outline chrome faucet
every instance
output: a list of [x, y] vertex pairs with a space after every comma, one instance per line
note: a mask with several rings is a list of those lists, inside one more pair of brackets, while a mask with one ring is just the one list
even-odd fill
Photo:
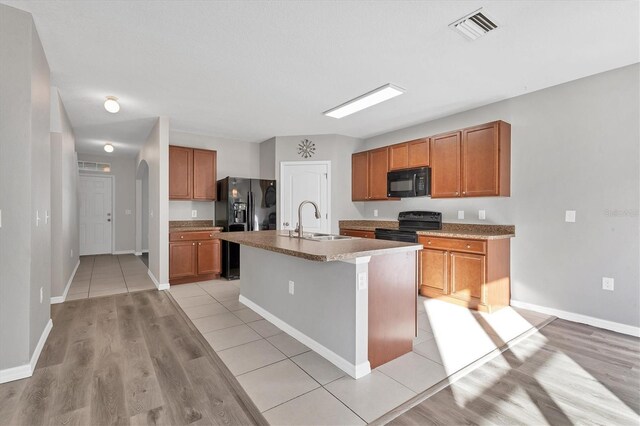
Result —
[[314, 202], [312, 201], [306, 200], [302, 202], [301, 202], [298, 209], [298, 225], [296, 231], [298, 234], [298, 238], [303, 238], [302, 212], [302, 209], [304, 205], [309, 203], [313, 205], [315, 209], [315, 217], [320, 220], [321, 216], [318, 205]]

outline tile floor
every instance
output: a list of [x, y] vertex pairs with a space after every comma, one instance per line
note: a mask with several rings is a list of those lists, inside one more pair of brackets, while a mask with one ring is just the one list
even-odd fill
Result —
[[80, 256], [80, 264], [72, 282], [65, 300], [71, 300], [111, 295], [157, 288], [147, 273], [148, 268], [138, 257], [132, 254], [126, 255], [108, 255]]
[[213, 280], [205, 282], [171, 287], [170, 293], [234, 375], [258, 408], [271, 424], [336, 424], [353, 425], [369, 423], [528, 330], [547, 321], [548, 316], [511, 308], [506, 308], [493, 314], [482, 314], [432, 299], [419, 298], [418, 309], [419, 332], [414, 341], [414, 351], [375, 369], [370, 375], [355, 381], [332, 364], [239, 302], [240, 281]]

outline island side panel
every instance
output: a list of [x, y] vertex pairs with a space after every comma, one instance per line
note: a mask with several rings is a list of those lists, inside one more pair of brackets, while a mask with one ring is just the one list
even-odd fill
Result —
[[417, 301], [416, 260], [416, 252], [405, 252], [400, 254], [372, 256], [369, 265], [369, 326], [368, 351], [371, 368], [375, 368], [411, 351], [415, 334]]
[[[357, 273], [362, 270], [366, 271], [367, 264], [356, 264], [341, 262], [324, 262], [312, 261], [242, 245], [241, 250], [241, 277], [240, 281], [241, 295], [277, 319], [313, 340], [313, 342], [306, 341], [293, 333], [296, 337], [353, 377], [370, 373], [365, 342], [367, 333], [367, 318], [368, 312], [367, 297], [368, 289], [358, 290], [357, 281]], [[314, 347], [314, 342], [329, 350], [341, 358], [337, 360], [321, 348]], [[294, 282], [294, 295], [289, 295], [289, 280]]]

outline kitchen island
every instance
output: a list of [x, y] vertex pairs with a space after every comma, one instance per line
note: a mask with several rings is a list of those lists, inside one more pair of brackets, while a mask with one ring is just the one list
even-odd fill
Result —
[[328, 241], [315, 241], [288, 237], [287, 233], [279, 231], [221, 233], [218, 238], [240, 244], [240, 301], [353, 377], [359, 378], [369, 374], [372, 369], [411, 351], [416, 329], [417, 282], [416, 277], [416, 251], [423, 247], [419, 244], [357, 238]]

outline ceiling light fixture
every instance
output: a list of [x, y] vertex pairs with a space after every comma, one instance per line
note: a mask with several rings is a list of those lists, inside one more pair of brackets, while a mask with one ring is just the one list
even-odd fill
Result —
[[338, 119], [362, 110], [390, 99], [405, 93], [405, 89], [399, 87], [391, 84], [387, 84], [336, 107], [324, 112], [323, 114]]
[[108, 153], [110, 153], [114, 151], [114, 148], [112, 144], [107, 143], [107, 144], [104, 145], [104, 150]]
[[118, 102], [118, 98], [114, 96], [107, 96], [105, 102], [104, 101], [104, 106], [107, 111], [111, 113], [116, 113], [120, 110], [120, 106]]

